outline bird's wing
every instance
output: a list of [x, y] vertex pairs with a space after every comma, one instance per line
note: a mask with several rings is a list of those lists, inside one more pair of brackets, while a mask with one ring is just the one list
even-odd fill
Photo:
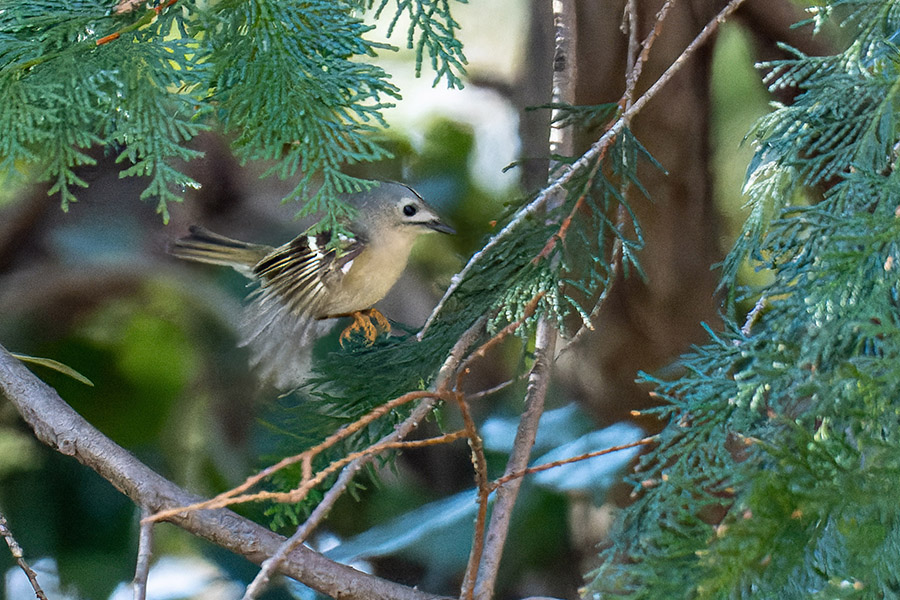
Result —
[[314, 235], [302, 235], [271, 252], [254, 267], [253, 274], [259, 281], [259, 286], [251, 295], [251, 303], [244, 311], [242, 346], [249, 346], [252, 354], [251, 361], [262, 379], [272, 381], [279, 389], [288, 389], [301, 383], [308, 372], [313, 342], [334, 322], [317, 320], [327, 314], [327, 301], [330, 293], [339, 288], [342, 280], [354, 258], [363, 250], [364, 244], [356, 238], [341, 238], [334, 244], [329, 244], [331, 235], [327, 232]]
[[255, 298], [263, 305], [272, 302], [282, 304], [287, 311], [294, 315], [317, 317], [330, 291], [338, 287], [351, 262], [363, 250], [364, 244], [355, 238], [342, 238], [330, 245], [331, 233], [326, 231], [313, 235], [302, 235], [273, 251], [259, 262], [253, 270], [261, 283]]

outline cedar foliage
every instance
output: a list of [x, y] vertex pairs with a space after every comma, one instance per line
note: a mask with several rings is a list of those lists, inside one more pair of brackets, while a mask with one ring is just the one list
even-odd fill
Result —
[[198, 184], [184, 173], [183, 163], [202, 156], [188, 144], [196, 134], [215, 125], [234, 136], [233, 148], [240, 160], [273, 160], [270, 172], [285, 177], [303, 174], [288, 198], [306, 200], [300, 214], [326, 213], [325, 225], [334, 226], [352, 209], [334, 197], [340, 192], [358, 190], [367, 183], [340, 172], [343, 164], [381, 159], [390, 155], [371, 135], [385, 125], [380, 112], [400, 96], [387, 73], [365, 59], [393, 47], [368, 40], [365, 35], [374, 27], [362, 21], [362, 10], [396, 10], [396, 18], [408, 15], [407, 45], [415, 51], [419, 68], [425, 59], [450, 86], [460, 86], [465, 62], [447, 0], [323, 0], [291, 1], [255, 0], [117, 2], [113, 0], [35, 1], [1, 0], [0, 9], [0, 121], [4, 134], [0, 140], [0, 171], [23, 171], [33, 178], [52, 182], [50, 193], [59, 193], [63, 209], [76, 199], [75, 190], [88, 184], [77, 176], [76, 168], [96, 163], [85, 151], [92, 146], [107, 147], [123, 165], [120, 176], [148, 176], [142, 199], [154, 199], [164, 220], [168, 218], [167, 203], [180, 200], [185, 189]]
[[795, 87], [800, 92], [792, 106], [777, 106], [751, 133], [757, 150], [747, 176], [750, 215], [743, 233], [726, 262], [724, 284], [738, 297], [734, 276], [743, 259], [772, 271], [772, 283], [756, 291], [760, 301], [742, 326], [736, 319], [679, 361], [684, 374], [673, 382], [649, 377], [665, 404], [655, 412], [668, 423], [655, 449], [641, 460], [633, 480], [638, 499], [626, 512], [585, 591], [590, 598], [883, 598], [900, 596], [900, 522], [895, 483], [900, 475], [900, 281], [900, 190], [896, 164], [900, 5], [895, 0], [836, 1], [811, 9], [814, 28], [835, 15], [852, 38], [846, 50], [832, 57], [802, 56], [767, 64], [769, 88]]

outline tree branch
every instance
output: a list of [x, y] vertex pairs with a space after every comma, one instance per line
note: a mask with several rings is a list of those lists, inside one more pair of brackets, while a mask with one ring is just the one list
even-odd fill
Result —
[[37, 574], [24, 559], [24, 553], [21, 547], [16, 540], [8, 526], [8, 523], [4, 515], [0, 512], [0, 537], [4, 538], [16, 563], [20, 567], [27, 577], [38, 600], [47, 600], [47, 596], [42, 589], [37, 580]]
[[[0, 345], [0, 389], [34, 431], [37, 438], [49, 446], [91, 468], [137, 504], [155, 512], [173, 507], [191, 505], [201, 499], [187, 492], [155, 472], [94, 428], [62, 400], [55, 391], [37, 378]], [[362, 572], [331, 560], [303, 545], [292, 551], [280, 565], [279, 571], [324, 594], [349, 600], [435, 600], [441, 597], [391, 582]], [[185, 530], [257, 563], [275, 554], [284, 541], [283, 537], [226, 509], [189, 511], [172, 517], [168, 521]]]
[[470, 555], [461, 590], [461, 599], [466, 600], [472, 600], [474, 596], [474, 589], [479, 566], [483, 555], [484, 527], [491, 488], [488, 479], [487, 461], [484, 452], [483, 441], [472, 416], [467, 401], [462, 393], [458, 393], [456, 399], [467, 432], [478, 495], [478, 510]]
[[[511, 455], [506, 468], [506, 475], [526, 469], [536, 436], [539, 420], [543, 411], [556, 340], [556, 330], [543, 316], [538, 322], [535, 345], [535, 361], [529, 377], [524, 411], [519, 424]], [[488, 600], [492, 598], [503, 550], [512, 516], [512, 512], [522, 480], [517, 477], [498, 487], [486, 537], [475, 589], [475, 599]]]
[[134, 600], [146, 600], [147, 587], [152, 553], [154, 523], [144, 520], [151, 513], [145, 508], [141, 508], [141, 519], [139, 534], [138, 554], [136, 563], [135, 574], [133, 581], [133, 596]]

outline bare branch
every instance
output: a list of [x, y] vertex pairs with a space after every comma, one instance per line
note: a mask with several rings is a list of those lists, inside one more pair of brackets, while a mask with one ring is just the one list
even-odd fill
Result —
[[133, 596], [134, 600], [145, 600], [146, 596], [152, 550], [153, 533], [154, 523], [143, 520], [150, 515], [150, 511], [145, 508], [141, 508], [141, 514], [142, 520], [140, 524], [138, 551], [134, 578], [133, 583]]
[[645, 445], [655, 442], [658, 436], [650, 436], [637, 441], [625, 444], [615, 446], [565, 459], [563, 459], [530, 467], [517, 472], [507, 474], [495, 481], [495, 485], [499, 486], [511, 480], [565, 465], [609, 454], [615, 452]]
[[471, 402], [479, 400], [483, 398], [499, 392], [514, 384], [519, 378], [513, 378], [515, 379], [510, 379], [494, 386], [493, 387], [476, 392], [468, 394], [467, 399]]
[[16, 540], [9, 528], [8, 523], [4, 515], [0, 512], [0, 534], [5, 540], [15, 561], [28, 578], [36, 597], [40, 600], [47, 600], [47, 597], [43, 591], [37, 580], [37, 574], [28, 564], [24, 559], [24, 553], [21, 547]]
[[465, 427], [471, 450], [471, 454], [478, 494], [478, 510], [473, 537], [473, 542], [467, 567], [462, 586], [462, 599], [471, 600], [474, 596], [474, 588], [483, 550], [484, 538], [484, 527], [489, 499], [492, 488], [488, 482], [487, 463], [484, 451], [483, 442], [473, 419], [467, 402], [462, 394], [458, 392], [456, 399]]
[[[524, 411], [522, 415], [506, 470], [507, 474], [514, 473], [526, 468], [536, 435], [539, 421], [543, 408], [548, 386], [556, 339], [556, 331], [546, 318], [541, 318], [538, 322], [535, 345], [535, 360], [529, 379]], [[488, 530], [482, 559], [475, 590], [475, 599], [486, 600], [492, 598], [504, 546], [512, 516], [512, 511], [521, 483], [521, 478], [516, 478], [498, 487]]]
[[667, 0], [657, 13], [653, 28], [641, 44], [641, 50], [639, 54], [636, 53], [636, 46], [638, 17], [636, 0], [629, 0], [626, 9], [629, 28], [629, 44], [628, 59], [629, 63], [626, 73], [626, 89], [619, 103], [626, 111], [631, 108], [635, 88], [642, 72], [643, 65], [646, 63], [651, 47], [660, 34], [663, 21], [671, 8], [674, 4], [674, 0]]
[[[59, 397], [54, 390], [35, 377], [0, 346], [0, 389], [34, 431], [38, 439], [63, 454], [73, 457], [94, 470], [137, 504], [157, 512], [173, 507], [190, 505], [201, 500], [161, 476], [95, 429]], [[335, 562], [304, 546], [294, 549], [280, 566], [278, 571], [326, 595], [351, 600], [434, 600], [440, 597], [360, 572], [348, 566]], [[284, 541], [283, 537], [226, 509], [184, 512], [171, 517], [168, 521], [195, 535], [258, 563], [273, 555]]]

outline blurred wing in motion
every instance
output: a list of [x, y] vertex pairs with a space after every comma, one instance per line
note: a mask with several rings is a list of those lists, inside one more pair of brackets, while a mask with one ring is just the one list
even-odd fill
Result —
[[251, 362], [261, 378], [283, 390], [301, 384], [310, 370], [312, 345], [334, 325], [333, 320], [321, 321], [327, 314], [327, 301], [330, 291], [338, 288], [353, 259], [363, 250], [363, 244], [353, 238], [341, 238], [338, 244], [330, 246], [331, 232], [321, 232], [315, 235], [303, 234], [278, 248], [244, 242], [223, 236], [198, 226], [192, 226], [188, 236], [177, 241], [171, 249], [171, 254], [183, 259], [231, 267], [259, 284], [250, 295], [250, 304], [245, 307], [241, 326], [242, 338], [241, 345], [251, 349]]

